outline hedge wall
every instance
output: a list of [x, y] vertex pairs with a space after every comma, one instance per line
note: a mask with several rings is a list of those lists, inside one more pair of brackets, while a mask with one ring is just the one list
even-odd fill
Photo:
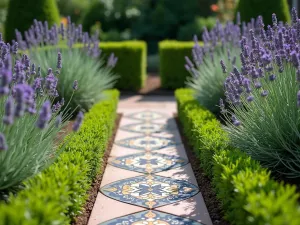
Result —
[[107, 143], [111, 135], [115, 123], [117, 106], [119, 95], [117, 90], [106, 91], [107, 99], [93, 106], [92, 108], [85, 116], [83, 124], [79, 132], [68, 136], [65, 139], [66, 149], [59, 157], [57, 161], [40, 174], [25, 182], [25, 189], [21, 191], [15, 196], [10, 196], [9, 203], [0, 203], [0, 218], [1, 224], [10, 225], [68, 225], [74, 217], [80, 213], [87, 198], [87, 191], [89, 190], [93, 180], [98, 173], [102, 163], [102, 158], [106, 149]]
[[121, 90], [126, 90], [135, 91], [140, 89], [144, 86], [146, 78], [147, 70], [146, 72], [147, 67], [146, 63], [147, 53], [147, 46], [145, 42], [141, 41], [126, 41], [122, 42], [103, 42], [99, 45], [105, 55], [108, 56], [113, 52], [118, 58], [117, 66], [114, 68], [114, 72], [121, 76], [120, 77], [115, 87]]
[[191, 57], [192, 53], [192, 49], [194, 45], [194, 42], [167, 41], [163, 41], [159, 43], [160, 68], [160, 72], [161, 82], [162, 88], [173, 89], [185, 87], [186, 78], [191, 75], [186, 71], [185, 66], [185, 56]]
[[201, 166], [209, 177], [211, 177], [216, 194], [222, 205], [226, 218], [231, 224], [242, 225], [263, 225], [267, 224], [278, 225], [299, 225], [300, 217], [299, 194], [295, 192], [297, 187], [276, 182], [272, 179], [268, 170], [261, 167], [259, 163], [253, 160], [241, 151], [230, 147], [227, 136], [220, 123], [210, 111], [200, 106], [198, 102], [193, 97], [193, 91], [188, 89], [180, 89], [176, 91], [176, 96], [178, 108], [178, 115], [185, 134], [197, 155]]

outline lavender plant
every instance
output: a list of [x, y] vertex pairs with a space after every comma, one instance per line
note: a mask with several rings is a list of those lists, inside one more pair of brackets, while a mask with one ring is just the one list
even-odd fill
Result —
[[[19, 184], [26, 179], [38, 173], [46, 167], [55, 159], [59, 152], [55, 147], [54, 141], [58, 134], [65, 125], [69, 117], [67, 113], [61, 112], [61, 102], [54, 105], [51, 104], [58, 95], [56, 88], [58, 81], [57, 76], [52, 73], [52, 69], [49, 69], [48, 75], [44, 78], [41, 77], [40, 68], [37, 69], [35, 65], [27, 55], [23, 55], [20, 59], [16, 54], [18, 45], [16, 41], [13, 46], [0, 41], [0, 120], [0, 191], [7, 190]], [[81, 120], [77, 121], [76, 130], [80, 127], [80, 123], [83, 119], [80, 113]], [[57, 74], [62, 68], [58, 66]], [[59, 61], [61, 61], [61, 55], [59, 55]]]
[[300, 177], [300, 135], [299, 131], [300, 125], [300, 93], [299, 89], [300, 75], [300, 21], [294, 8], [292, 14], [293, 20], [291, 25], [287, 24], [278, 23], [275, 13], [272, 15], [273, 21], [273, 26], [268, 26], [265, 31], [262, 17], [259, 17], [249, 31], [244, 33], [244, 37], [241, 40], [241, 53], [240, 57], [242, 65], [241, 68], [234, 68], [229, 74], [225, 82], [225, 90], [226, 100], [229, 104], [229, 108], [225, 110], [223, 101], [221, 100], [220, 105], [226, 121], [226, 128], [233, 144], [273, 171], [289, 177]]
[[[59, 96], [70, 102], [69, 106], [73, 109], [81, 109], [86, 111], [96, 102], [103, 98], [103, 91], [113, 87], [116, 81], [117, 76], [113, 74], [112, 69], [117, 63], [117, 58], [112, 54], [106, 63], [101, 55], [101, 51], [99, 48], [98, 33], [90, 37], [88, 33], [83, 33], [81, 25], [77, 26], [68, 19], [68, 23], [67, 28], [62, 24], [59, 28], [55, 26], [48, 28], [47, 22], [43, 23], [35, 20], [31, 28], [25, 32], [25, 41], [21, 35], [17, 30], [16, 35], [18, 43], [21, 43], [20, 47], [25, 50], [28, 50], [32, 59], [43, 68], [48, 68], [56, 62], [57, 52], [60, 51], [64, 56], [64, 66], [60, 71], [59, 79], [57, 89]], [[76, 92], [73, 95], [73, 87], [69, 84], [76, 80], [79, 84]], [[43, 70], [41, 74], [47, 74], [47, 71]]]
[[240, 27], [230, 22], [229, 22], [224, 26], [217, 21], [216, 26], [209, 32], [205, 28], [203, 35], [204, 46], [200, 46], [198, 43], [197, 37], [194, 38], [195, 45], [192, 51], [193, 58], [192, 62], [187, 56], [185, 68], [193, 75], [187, 79], [187, 86], [195, 90], [195, 96], [198, 100], [200, 104], [204, 106], [211, 111], [215, 113], [219, 111], [218, 105], [219, 99], [224, 97], [224, 82], [227, 75], [225, 70], [219, 67], [220, 60], [223, 59], [226, 64], [230, 65], [230, 67], [234, 66], [240, 66], [240, 62], [237, 59], [239, 52], [239, 41], [241, 34]]

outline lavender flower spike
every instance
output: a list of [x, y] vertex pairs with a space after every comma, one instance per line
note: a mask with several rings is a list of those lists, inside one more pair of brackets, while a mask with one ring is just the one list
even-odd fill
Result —
[[297, 106], [300, 107], [300, 89], [297, 94]]
[[76, 131], [74, 132], [78, 131], [81, 125], [83, 120], [84, 114], [80, 111], [77, 116], [75, 121], [73, 125], [73, 131]]
[[57, 65], [57, 69], [61, 69], [62, 67], [62, 57], [60, 52], [58, 52]]
[[8, 149], [8, 148], [5, 137], [3, 133], [0, 133], [0, 151], [4, 151]]
[[73, 89], [75, 92], [78, 88], [78, 81], [76, 79], [73, 84]]
[[223, 60], [220, 61], [220, 62], [223, 72], [223, 73], [227, 73], [227, 70]]
[[36, 125], [37, 125], [38, 128], [43, 129], [46, 127], [48, 122], [50, 121], [51, 117], [51, 104], [49, 100], [47, 100], [43, 105], [41, 108], [38, 120]]
[[291, 16], [292, 14], [292, 20], [293, 24], [296, 24], [297, 22], [298, 17], [297, 13], [297, 9], [294, 7], [293, 6], [292, 11]]
[[5, 111], [3, 119], [3, 123], [7, 125], [12, 125], [14, 120], [14, 105], [12, 96], [9, 96], [5, 104]]

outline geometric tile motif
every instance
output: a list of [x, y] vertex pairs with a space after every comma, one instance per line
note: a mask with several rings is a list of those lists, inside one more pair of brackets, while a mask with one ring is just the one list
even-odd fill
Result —
[[176, 168], [181, 167], [187, 164], [188, 162], [186, 159], [179, 157], [168, 155], [156, 153], [146, 152], [148, 153], [142, 153], [124, 156], [116, 158], [108, 163], [116, 167], [137, 172], [146, 173], [155, 173], [173, 169]]
[[148, 121], [157, 119], [161, 119], [166, 117], [168, 116], [162, 113], [150, 111], [144, 111], [142, 112], [134, 113], [127, 116], [126, 117], [133, 119]]
[[165, 138], [149, 136], [142, 136], [138, 137], [134, 137], [120, 140], [114, 143], [120, 146], [134, 149], [139, 150], [159, 150], [166, 147], [176, 146], [177, 144], [174, 140], [174, 139]]
[[186, 181], [182, 180], [177, 180], [166, 177], [159, 176], [153, 175], [148, 175], [146, 176], [139, 176], [117, 181], [112, 183], [105, 186], [100, 189], [103, 194], [113, 199], [126, 203], [134, 205], [143, 207], [149, 209], [153, 209], [162, 206], [185, 200], [190, 198], [196, 195], [200, 190], [194, 185]]
[[167, 130], [169, 128], [164, 124], [160, 124], [145, 122], [147, 123], [143, 123], [131, 124], [120, 127], [121, 130], [123, 130], [136, 133], [141, 133], [146, 134], [157, 133], [162, 132]]
[[145, 211], [118, 218], [99, 224], [100, 225], [131, 225], [183, 225], [204, 225], [201, 223], [188, 219], [169, 214], [155, 211], [152, 211], [148, 210], [150, 211]]

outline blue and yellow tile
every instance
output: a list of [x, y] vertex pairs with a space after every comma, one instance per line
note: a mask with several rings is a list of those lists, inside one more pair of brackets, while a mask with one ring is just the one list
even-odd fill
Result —
[[132, 119], [142, 120], [145, 121], [149, 121], [158, 119], [162, 119], [167, 117], [168, 116], [164, 114], [159, 112], [149, 111], [144, 111], [136, 113], [135, 113], [125, 116]]
[[175, 140], [170, 138], [166, 138], [150, 136], [139, 136], [141, 137], [136, 137], [124, 139], [117, 141], [114, 143], [120, 146], [134, 149], [139, 150], [149, 150], [147, 151], [154, 150], [159, 150], [167, 147], [171, 147], [175, 146], [180, 143], [175, 142]]
[[115, 159], [109, 162], [112, 165], [116, 167], [137, 172], [144, 173], [156, 173], [184, 166], [188, 163], [188, 160], [183, 158], [169, 155], [161, 154], [157, 153], [147, 152], [148, 153], [143, 153], [124, 156], [115, 158]]
[[199, 192], [198, 188], [194, 185], [190, 183], [183, 180], [177, 180], [166, 177], [159, 176], [153, 175], [148, 175], [144, 176], [140, 176], [126, 179], [114, 182], [105, 186], [100, 189], [103, 194], [107, 196], [118, 201], [134, 205], [143, 207], [148, 209], [152, 209], [188, 199], [194, 196]]
[[121, 130], [137, 133], [150, 134], [154, 133], [158, 133], [166, 131], [172, 128], [164, 124], [153, 123], [145, 122], [147, 123], [142, 123], [130, 124], [120, 127]]
[[118, 218], [99, 224], [100, 225], [131, 225], [204, 225], [201, 223], [185, 218], [169, 214], [156, 211], [152, 211], [148, 210], [150, 211], [145, 211], [133, 214], [132, 214]]

